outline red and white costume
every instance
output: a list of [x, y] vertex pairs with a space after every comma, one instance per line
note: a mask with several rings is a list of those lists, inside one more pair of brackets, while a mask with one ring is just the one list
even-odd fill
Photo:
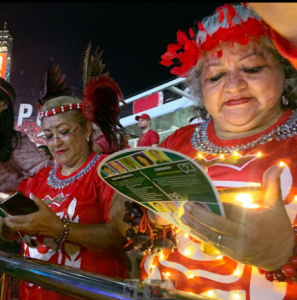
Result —
[[[224, 299], [235, 299], [234, 294], [238, 294], [240, 300], [290, 300], [297, 299], [297, 285], [288, 285], [284, 283], [270, 282], [266, 280], [264, 276], [259, 274], [256, 268], [238, 263], [227, 257], [218, 260], [216, 255], [206, 255], [200, 249], [200, 243], [190, 238], [186, 238], [183, 232], [179, 232], [177, 237], [178, 243], [177, 249], [166, 259], [151, 258], [147, 257], [141, 272], [141, 278], [160, 279], [174, 279], [177, 289], [186, 291], [201, 295], [207, 296], [209, 291], [214, 291], [213, 298]], [[281, 176], [282, 194], [286, 209], [292, 223], [296, 225], [297, 202], [293, 199], [297, 192], [297, 153], [296, 149], [297, 135], [279, 141], [273, 140], [255, 147], [240, 151], [240, 158], [229, 155], [223, 159], [214, 155], [206, 155], [202, 158], [198, 158], [198, 152], [190, 142], [197, 124], [181, 128], [163, 142], [160, 147], [168, 148], [182, 153], [196, 160], [202, 165], [208, 166], [208, 173], [216, 187], [240, 187], [261, 185], [264, 172], [270, 167], [282, 161], [286, 164]], [[207, 131], [208, 138], [213, 144], [223, 147], [230, 147], [236, 145], [244, 145], [271, 131], [287, 121], [293, 111], [286, 111], [280, 119], [272, 126], [260, 134], [245, 138], [226, 141], [218, 139], [215, 134], [212, 121], [208, 124]], [[189, 250], [191, 254], [186, 256], [184, 250]], [[256, 156], [261, 151], [262, 156]], [[157, 268], [151, 268], [152, 263]], [[170, 278], [165, 274], [170, 272]]]
[[[66, 218], [72, 222], [84, 224], [98, 224], [109, 223], [109, 212], [114, 191], [100, 179], [97, 173], [97, 168], [99, 163], [105, 156], [101, 156], [93, 152], [81, 168], [76, 171], [69, 176], [64, 176], [60, 174], [61, 164], [54, 173], [53, 171], [54, 167], [45, 168], [38, 172], [30, 184], [24, 192], [28, 195], [31, 193], [43, 200], [60, 218]], [[26, 245], [23, 247], [24, 256], [81, 269], [87, 271], [109, 276], [126, 277], [126, 269], [124, 263], [123, 255], [116, 246], [113, 252], [110, 248], [108, 252], [94, 251], [72, 244], [65, 242], [58, 251], [53, 238], [45, 238], [37, 237], [40, 244], [38, 248], [31, 248]], [[49, 299], [54, 300], [70, 299], [27, 282], [22, 282], [20, 288], [21, 300]], [[55, 176], [53, 184], [49, 185], [50, 173]], [[68, 180], [69, 184], [63, 187], [55, 185], [55, 182], [63, 185], [68, 182], [65, 181]]]

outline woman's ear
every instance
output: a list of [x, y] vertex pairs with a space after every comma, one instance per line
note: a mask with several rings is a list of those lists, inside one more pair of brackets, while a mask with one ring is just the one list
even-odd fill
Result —
[[91, 122], [87, 122], [86, 127], [86, 137], [85, 135], [86, 139], [88, 138], [91, 139], [91, 137], [93, 129], [92, 124]]

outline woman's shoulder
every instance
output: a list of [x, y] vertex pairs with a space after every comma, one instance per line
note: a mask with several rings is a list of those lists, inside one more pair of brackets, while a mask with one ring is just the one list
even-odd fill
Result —
[[53, 164], [53, 165], [46, 167], [43, 168], [38, 171], [35, 176], [42, 178], [46, 177], [47, 178], [50, 172], [56, 165], [57, 164]]
[[170, 148], [178, 146], [179, 144], [183, 144], [184, 142], [188, 142], [191, 138], [194, 131], [197, 126], [197, 124], [190, 124], [176, 130], [173, 134], [166, 138], [159, 146], [159, 147]]

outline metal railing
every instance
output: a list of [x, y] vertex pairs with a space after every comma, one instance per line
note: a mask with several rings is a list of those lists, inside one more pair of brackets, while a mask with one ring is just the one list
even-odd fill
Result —
[[[122, 279], [115, 279], [69, 267], [46, 262], [30, 258], [26, 258], [21, 256], [7, 253], [0, 251], [0, 271], [2, 272], [1, 289], [1, 300], [10, 300], [9, 289], [9, 275], [38, 285], [58, 293], [78, 299], [109, 299], [131, 299], [130, 297], [124, 294], [124, 286], [127, 286]], [[196, 295], [178, 291], [175, 291], [172, 299], [183, 300], [199, 299], [202, 300], [211, 299], [206, 297], [201, 297]]]

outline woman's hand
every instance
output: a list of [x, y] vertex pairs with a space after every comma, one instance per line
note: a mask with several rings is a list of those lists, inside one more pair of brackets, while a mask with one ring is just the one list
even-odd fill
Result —
[[243, 264], [252, 265], [265, 270], [271, 271], [279, 268], [288, 262], [289, 257], [293, 254], [293, 250], [295, 238], [293, 230], [282, 199], [279, 178], [283, 168], [279, 166], [273, 166], [265, 172], [263, 179], [263, 187], [265, 190], [265, 196], [260, 208], [256, 209], [251, 209], [228, 203], [224, 204], [226, 218], [215, 214], [194, 203], [188, 203], [184, 205], [185, 213], [181, 218], [181, 221], [192, 229], [193, 235], [200, 240], [211, 244], [218, 248], [223, 254]]
[[17, 216], [8, 215], [4, 220], [6, 225], [13, 230], [17, 231], [21, 231], [29, 235], [36, 236], [45, 236], [52, 237], [57, 239], [63, 227], [63, 221], [40, 199], [32, 194], [31, 193], [30, 197], [35, 203], [39, 209], [38, 211], [27, 215]]

